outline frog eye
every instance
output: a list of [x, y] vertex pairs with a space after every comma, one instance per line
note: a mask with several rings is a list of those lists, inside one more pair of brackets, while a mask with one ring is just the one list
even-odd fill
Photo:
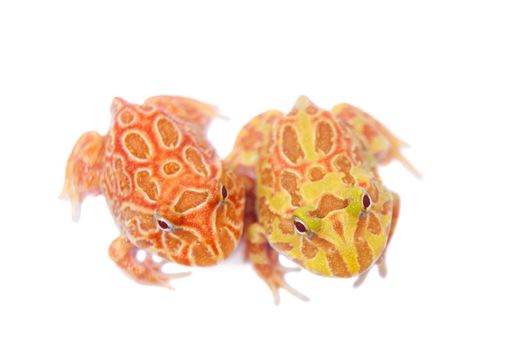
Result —
[[296, 217], [294, 217], [294, 231], [300, 235], [306, 235], [309, 231], [309, 230], [306, 224], [302, 221]]
[[221, 185], [221, 194], [224, 201], [228, 196], [228, 192], [225, 186], [223, 185]]
[[367, 211], [370, 207], [372, 203], [370, 196], [369, 197], [368, 193], [365, 193], [362, 198], [362, 205], [365, 211]]
[[174, 225], [168, 220], [162, 216], [156, 213], [155, 213], [154, 217], [156, 221], [158, 228], [162, 230], [163, 231], [167, 231], [165, 232], [171, 231], [174, 229]]

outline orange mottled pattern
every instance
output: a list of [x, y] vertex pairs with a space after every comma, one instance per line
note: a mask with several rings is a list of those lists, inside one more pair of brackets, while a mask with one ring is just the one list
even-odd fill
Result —
[[[85, 133], [77, 143], [68, 161], [64, 193], [72, 202], [75, 210], [86, 195], [103, 193], [122, 235], [110, 245], [109, 256], [139, 282], [165, 285], [170, 276], [161, 272], [161, 264], [155, 264], [149, 257], [153, 253], [169, 261], [184, 265], [210, 266], [229, 257], [239, 242], [243, 226], [244, 188], [237, 178], [236, 174], [224, 166], [205, 136], [207, 127], [215, 112], [213, 107], [187, 98], [167, 96], [158, 96], [147, 99], [143, 105], [131, 104], [120, 98], [114, 99], [111, 107], [112, 121], [108, 134], [104, 136], [93, 133]], [[138, 247], [148, 252], [148, 258], [142, 263], [135, 258]]]

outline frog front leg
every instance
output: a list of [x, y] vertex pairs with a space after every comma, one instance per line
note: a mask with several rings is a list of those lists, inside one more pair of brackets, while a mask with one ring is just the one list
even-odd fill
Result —
[[390, 243], [394, 233], [395, 228], [397, 224], [400, 210], [400, 199], [398, 194], [392, 191], [392, 217], [389, 232], [388, 230], [387, 241], [385, 247], [383, 251], [373, 266], [372, 264], [369, 269], [359, 274], [353, 285], [355, 289], [360, 286], [365, 280], [371, 268], [375, 265], [377, 265], [379, 274], [383, 278], [387, 276], [386, 254]]
[[190, 272], [176, 273], [166, 273], [162, 272], [162, 268], [168, 261], [155, 262], [151, 253], [147, 252], [144, 261], [139, 261], [137, 257], [138, 248], [133, 245], [124, 235], [121, 235], [111, 243], [108, 252], [111, 259], [131, 277], [140, 283], [160, 286], [173, 289], [169, 282], [173, 279], [185, 277], [191, 274]]
[[275, 304], [278, 305], [280, 301], [279, 289], [282, 288], [301, 300], [306, 301], [310, 300], [306, 296], [290, 286], [285, 280], [284, 275], [288, 272], [298, 271], [300, 268], [288, 268], [283, 266], [279, 263], [278, 254], [270, 245], [267, 240], [265, 234], [265, 228], [260, 223], [252, 223], [248, 228], [246, 234], [247, 243], [246, 248], [247, 256], [258, 275], [264, 280], [271, 289], [274, 299]]
[[395, 228], [397, 224], [400, 210], [400, 198], [398, 194], [394, 192], [392, 192], [393, 199], [392, 218], [390, 229], [388, 234], [386, 246], [377, 262], [379, 273], [381, 277], [386, 277], [387, 273], [386, 258], [386, 253], [394, 233]]
[[355, 107], [345, 103], [341, 103], [333, 108], [332, 113], [346, 126], [350, 128], [359, 135], [361, 140], [372, 155], [375, 161], [379, 164], [386, 164], [395, 159], [399, 161], [411, 172], [417, 177], [421, 176], [417, 169], [405, 158], [401, 152], [401, 148], [408, 146], [390, 132], [386, 127], [370, 115]]

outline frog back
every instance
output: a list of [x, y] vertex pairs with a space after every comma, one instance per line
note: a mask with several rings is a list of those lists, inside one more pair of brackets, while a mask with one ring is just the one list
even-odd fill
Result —
[[173, 186], [177, 182], [180, 188], [191, 186], [197, 187], [206, 183], [207, 179], [217, 178], [220, 165], [220, 161], [214, 149], [204, 137], [197, 136], [183, 122], [151, 105], [137, 105], [129, 103], [117, 97], [112, 104], [112, 120], [106, 143], [105, 154], [105, 163], [102, 186], [108, 199], [112, 199], [117, 203], [126, 201], [147, 207], [151, 207], [157, 204], [161, 192], [176, 190]]
[[284, 214], [317, 198], [323, 190], [329, 192], [337, 187], [354, 186], [359, 180], [360, 173], [374, 172], [375, 168], [358, 137], [338, 121], [330, 112], [321, 110], [311, 103], [300, 110], [296, 105], [292, 111], [273, 123], [272, 131], [260, 154], [257, 170], [259, 197], [265, 198], [273, 204], [271, 209], [277, 214]]
[[[162, 257], [182, 264], [204, 266], [211, 265], [227, 257], [238, 243], [242, 226], [242, 212], [244, 200], [242, 192], [236, 184], [234, 174], [222, 167], [220, 160], [211, 144], [200, 134], [194, 132], [194, 126], [188, 126], [187, 121], [179, 119], [154, 106], [131, 104], [121, 99], [115, 99], [112, 108], [112, 123], [106, 142], [104, 167], [101, 178], [102, 188], [115, 220], [123, 233], [138, 247], [150, 249]], [[175, 233], [161, 231], [155, 219], [159, 212], [177, 228]], [[226, 201], [224, 192], [229, 196]]]

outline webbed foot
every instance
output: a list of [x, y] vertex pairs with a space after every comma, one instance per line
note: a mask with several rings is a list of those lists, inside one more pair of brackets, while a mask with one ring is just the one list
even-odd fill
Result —
[[162, 271], [162, 267], [170, 261], [165, 260], [158, 262], [153, 259], [153, 255], [147, 252], [144, 260], [140, 261], [137, 256], [138, 248], [133, 245], [125, 236], [120, 236], [113, 241], [109, 248], [109, 254], [112, 260], [131, 277], [139, 283], [159, 286], [174, 290], [173, 286], [170, 283], [171, 280], [189, 276], [192, 272], [172, 273], [166, 273]]

